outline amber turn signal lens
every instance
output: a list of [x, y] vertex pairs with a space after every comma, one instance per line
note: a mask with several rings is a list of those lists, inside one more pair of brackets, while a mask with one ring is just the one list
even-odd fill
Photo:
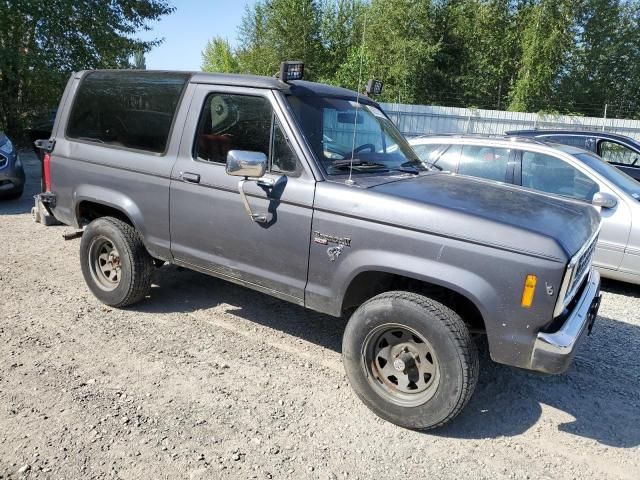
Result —
[[527, 275], [525, 281], [521, 301], [521, 306], [525, 308], [530, 308], [532, 304], [534, 296], [536, 284], [537, 284], [537, 277], [534, 275]]

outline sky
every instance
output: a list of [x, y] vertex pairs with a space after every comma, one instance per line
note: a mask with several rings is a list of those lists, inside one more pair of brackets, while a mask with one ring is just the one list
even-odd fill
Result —
[[146, 69], [186, 70], [200, 70], [202, 61], [201, 53], [208, 41], [215, 36], [220, 36], [229, 40], [232, 45], [236, 45], [237, 29], [240, 24], [246, 5], [253, 5], [256, 0], [169, 0], [176, 9], [172, 14], [161, 18], [158, 22], [150, 23], [151, 31], [138, 33], [138, 37], [144, 40], [148, 40], [156, 38], [164, 38], [164, 42], [146, 54]]

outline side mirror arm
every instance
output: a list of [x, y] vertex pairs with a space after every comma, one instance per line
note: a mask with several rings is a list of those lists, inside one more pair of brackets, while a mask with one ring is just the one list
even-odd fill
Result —
[[257, 213], [253, 212], [250, 205], [246, 194], [244, 191], [244, 184], [248, 181], [256, 181], [259, 185], [264, 186], [269, 188], [273, 186], [275, 182], [271, 179], [267, 178], [262, 178], [253, 180], [246, 177], [238, 182], [238, 190], [240, 194], [244, 207], [252, 221], [259, 223], [267, 223], [267, 217], [265, 214]]

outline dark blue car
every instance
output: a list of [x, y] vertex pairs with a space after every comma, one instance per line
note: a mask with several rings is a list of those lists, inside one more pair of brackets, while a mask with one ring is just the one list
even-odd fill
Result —
[[10, 139], [2, 132], [0, 132], [0, 199], [17, 198], [21, 196], [24, 190], [25, 176], [24, 170], [20, 159], [18, 153]]

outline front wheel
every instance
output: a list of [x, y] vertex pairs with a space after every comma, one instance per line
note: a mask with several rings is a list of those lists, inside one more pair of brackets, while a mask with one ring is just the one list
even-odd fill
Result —
[[439, 427], [454, 418], [466, 405], [473, 393], [477, 382], [479, 365], [476, 347], [461, 317], [447, 307], [429, 297], [409, 292], [396, 291], [380, 294], [359, 307], [348, 322], [343, 339], [343, 360], [348, 379], [359, 398], [375, 413], [382, 418], [405, 428], [424, 430]]
[[115, 307], [123, 307], [138, 302], [147, 295], [151, 287], [152, 274], [154, 269], [152, 257], [148, 253], [138, 233], [133, 226], [121, 220], [111, 217], [101, 217], [91, 222], [86, 228], [82, 236], [80, 247], [80, 254], [81, 266], [84, 278], [92, 293], [104, 304]]

